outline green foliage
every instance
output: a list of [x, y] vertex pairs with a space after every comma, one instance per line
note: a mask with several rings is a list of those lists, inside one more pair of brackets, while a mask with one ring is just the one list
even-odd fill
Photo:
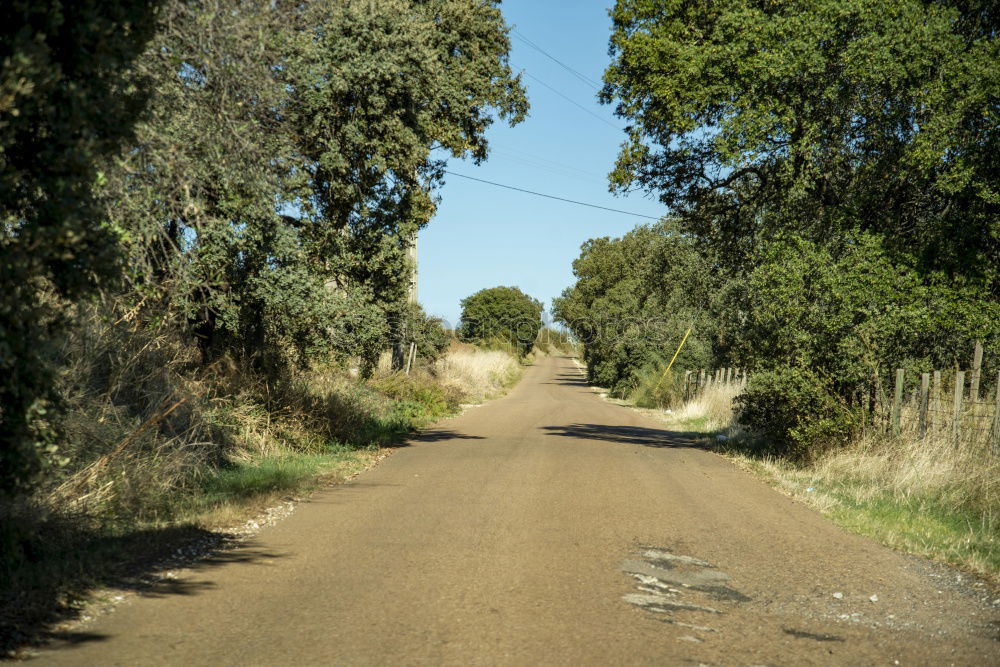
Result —
[[826, 0], [762, 3], [742, 0], [702, 3], [619, 0], [613, 10], [612, 63], [605, 75], [604, 101], [618, 101], [617, 112], [631, 125], [612, 180], [620, 189], [636, 184], [654, 191], [681, 213], [687, 228], [736, 263], [744, 262], [777, 230], [794, 230], [816, 241], [855, 227], [883, 235], [889, 250], [914, 255], [922, 270], [966, 275], [990, 283], [996, 296], [1000, 242], [997, 102], [1000, 98], [1000, 15], [986, 2]]
[[829, 384], [808, 368], [793, 368], [765, 371], [752, 375], [745, 393], [739, 396], [735, 401], [739, 409], [739, 421], [757, 437], [767, 452], [799, 458], [817, 454], [825, 449], [848, 442], [858, 426], [857, 414], [839, 403]]
[[522, 356], [530, 352], [542, 327], [541, 315], [543, 308], [542, 304], [515, 287], [496, 287], [482, 290], [462, 300], [462, 311], [459, 336], [463, 341], [487, 343], [494, 339], [510, 344], [519, 350]]
[[130, 135], [135, 120], [142, 114], [147, 94], [124, 75], [151, 35], [159, 2], [107, 2], [102, 0], [38, 3], [27, 0], [11, 0], [0, 7], [0, 191], [0, 357], [0, 492], [18, 492], [30, 485], [55, 450], [56, 425], [51, 418], [60, 398], [53, 392], [53, 362], [68, 300], [89, 297], [98, 281], [115, 277], [120, 262], [115, 233], [103, 220], [92, 188], [104, 178], [99, 169], [99, 161], [116, 150]]
[[[969, 340], [996, 341], [1000, 331], [1000, 305], [980, 286], [925, 284], [912, 266], [891, 263], [879, 239], [870, 235], [846, 235], [841, 243], [821, 245], [797, 238], [771, 243], [747, 278], [729, 285], [725, 297], [729, 322], [730, 355], [754, 373], [745, 402], [744, 423], [774, 438], [777, 445], [804, 448], [814, 443], [819, 449], [829, 442], [846, 440], [846, 432], [863, 424], [858, 417], [839, 422], [841, 412], [868, 412], [887, 403], [895, 368], [909, 369], [911, 388], [921, 372], [968, 364]], [[823, 388], [804, 399], [805, 383]], [[810, 409], [815, 422], [805, 424]]]
[[672, 370], [664, 375], [664, 371], [669, 360], [655, 358], [637, 373], [635, 379], [635, 388], [628, 396], [631, 402], [638, 407], [651, 408], [677, 407], [681, 405], [685, 399], [684, 392], [684, 373]]
[[[778, 450], [802, 456], [845, 440], [885, 413], [887, 388], [894, 368], [918, 371], [965, 365], [974, 340], [984, 340], [992, 364], [1000, 352], [1000, 214], [997, 104], [1000, 99], [1000, 15], [987, 3], [849, 0], [825, 0], [765, 3], [738, 0], [704, 3], [618, 0], [613, 11], [612, 63], [606, 72], [602, 96], [630, 126], [612, 178], [615, 188], [643, 187], [674, 208], [682, 238], [694, 245], [717, 277], [692, 304], [708, 317], [695, 331], [709, 336], [713, 365], [738, 365], [754, 373], [741, 417]], [[598, 296], [587, 301], [595, 313], [616, 319], [642, 308], [643, 281], [628, 283], [632, 254], [589, 269], [600, 277], [590, 280], [585, 263], [594, 250], [585, 248], [574, 299], [596, 282]], [[590, 344], [587, 356], [593, 378], [623, 393], [622, 379], [651, 360], [640, 344], [620, 334], [612, 345]], [[602, 281], [623, 289], [605, 303]]]
[[599, 238], [586, 242], [573, 266], [577, 282], [554, 301], [554, 315], [582, 342], [590, 381], [620, 396], [628, 396], [651, 367], [671, 358], [689, 326], [694, 329], [674, 365], [679, 370], [703, 367], [711, 357], [712, 318], [707, 308], [716, 282], [706, 258], [700, 255], [692, 242], [678, 232], [669, 221], [650, 226], [640, 226], [620, 239]]
[[441, 318], [429, 317], [418, 304], [407, 304], [402, 313], [396, 316], [390, 323], [397, 346], [394, 351], [398, 350], [403, 358], [395, 368], [402, 368], [409, 353], [409, 346], [411, 342], [416, 344], [416, 363], [425, 365], [438, 359], [447, 349], [453, 339], [452, 333], [445, 329]]
[[281, 491], [295, 491], [300, 489], [307, 483], [315, 479], [327, 467], [348, 452], [337, 454], [290, 455], [264, 459], [255, 463], [238, 463], [214, 470], [201, 480], [204, 497], [199, 499], [202, 504], [210, 504]]
[[413, 425], [421, 425], [427, 421], [453, 413], [459, 406], [461, 397], [455, 392], [434, 381], [432, 377], [415, 373], [407, 374], [396, 373], [373, 381], [372, 385], [382, 394], [400, 403], [404, 411], [408, 408], [413, 411], [409, 416]]
[[376, 306], [390, 314], [402, 310], [411, 276], [405, 255], [414, 235], [435, 213], [434, 189], [442, 180], [445, 161], [431, 157], [434, 148], [479, 162], [488, 156], [485, 133], [496, 117], [518, 123], [528, 110], [524, 90], [507, 63], [509, 43], [503, 17], [493, 0], [392, 0], [376, 3], [354, 0], [345, 2], [317, 2], [307, 5], [296, 19], [300, 28], [287, 35], [281, 81], [287, 89], [286, 121], [305, 182], [295, 201], [297, 223], [309, 252], [331, 282], [346, 290], [364, 284]]
[[492, 3], [395, 0], [383, 3], [317, 1], [297, 4], [227, 0], [211, 4], [168, 3], [162, 27], [136, 69], [151, 82], [153, 116], [139, 126], [135, 144], [118, 159], [106, 194], [110, 218], [121, 231], [130, 254], [131, 283], [122, 297], [133, 304], [147, 327], [170, 322], [187, 328], [201, 347], [204, 363], [228, 353], [275, 378], [323, 359], [356, 359], [363, 374], [370, 374], [404, 306], [412, 269], [405, 262], [406, 249], [416, 231], [430, 219], [444, 162], [430, 158], [433, 147], [444, 147], [457, 157], [487, 158], [484, 134], [496, 116], [517, 123], [527, 110], [523, 88], [506, 63], [509, 42], [502, 16]]

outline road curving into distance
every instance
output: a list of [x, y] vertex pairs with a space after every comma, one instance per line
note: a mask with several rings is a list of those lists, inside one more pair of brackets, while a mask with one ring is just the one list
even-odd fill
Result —
[[506, 397], [439, 423], [353, 482], [323, 490], [241, 548], [204, 561], [143, 596], [137, 596], [33, 658], [37, 664], [97, 665], [458, 664], [464, 665], [593, 664], [998, 664], [1000, 615], [956, 585], [958, 573], [893, 551], [844, 531], [709, 452], [634, 411], [603, 400], [587, 387], [570, 358], [551, 357], [540, 360]]

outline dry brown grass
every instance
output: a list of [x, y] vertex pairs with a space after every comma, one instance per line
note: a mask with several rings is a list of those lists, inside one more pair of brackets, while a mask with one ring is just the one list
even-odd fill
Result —
[[685, 403], [677, 410], [672, 415], [673, 420], [694, 430], [707, 432], [731, 429], [735, 426], [733, 400], [742, 392], [742, 385], [738, 383], [715, 383], [707, 386], [691, 400]]
[[522, 368], [518, 360], [508, 353], [498, 350], [485, 350], [472, 345], [455, 343], [435, 365], [434, 371], [440, 382], [461, 392], [467, 402], [479, 402], [496, 396], [516, 381], [520, 376]]

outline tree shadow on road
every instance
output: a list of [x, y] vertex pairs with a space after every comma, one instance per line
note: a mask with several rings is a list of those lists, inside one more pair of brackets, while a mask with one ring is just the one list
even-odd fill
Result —
[[[120, 595], [137, 594], [145, 597], [190, 596], [214, 589], [216, 584], [200, 575], [220, 566], [237, 563], [264, 565], [283, 556], [259, 548], [230, 534], [202, 529], [191, 525], [132, 531], [119, 535], [100, 534], [99, 530], [44, 526], [37, 527], [36, 539], [26, 544], [32, 551], [16, 562], [7, 561], [0, 576], [0, 656], [17, 657], [25, 648], [41, 646], [52, 641], [66, 646], [106, 640], [106, 635], [65, 626], [71, 622], [80, 619], [97, 591], [111, 600]], [[174, 568], [185, 568], [191, 572], [181, 580], [170, 575]], [[50, 540], [57, 544], [45, 544], [46, 532]], [[36, 547], [31, 546], [36, 540], [43, 541]]]
[[407, 442], [443, 442], [453, 440], [480, 440], [485, 438], [482, 436], [470, 435], [447, 429], [429, 429], [418, 433], [409, 438]]
[[632, 444], [656, 448], [687, 448], [708, 449], [704, 433], [673, 431], [642, 427], [605, 425], [601, 424], [573, 424], [561, 426], [547, 426], [541, 428], [550, 435], [579, 439], [596, 440], [626, 444]]
[[589, 388], [586, 377], [578, 373], [569, 372], [565, 373], [559, 373], [555, 375], [553, 381], [545, 382], [542, 384], [585, 387]]

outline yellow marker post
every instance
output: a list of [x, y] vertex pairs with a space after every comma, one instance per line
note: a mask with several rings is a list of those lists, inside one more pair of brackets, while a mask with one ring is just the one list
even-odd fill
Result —
[[654, 389], [654, 395], [665, 377], [672, 367], [673, 364], [678, 356], [692, 329], [690, 327], [686, 332], [674, 355]]

